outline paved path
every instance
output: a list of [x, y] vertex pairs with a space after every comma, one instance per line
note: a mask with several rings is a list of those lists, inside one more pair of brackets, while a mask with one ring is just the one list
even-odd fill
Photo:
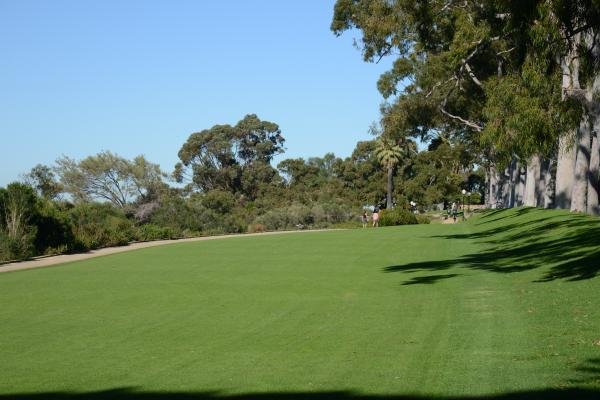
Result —
[[158, 246], [167, 244], [222, 239], [237, 237], [262, 236], [284, 234], [318, 232], [336, 230], [334, 229], [322, 229], [318, 230], [294, 231], [264, 232], [266, 233], [241, 234], [236, 234], [216, 236], [199, 237], [173, 240], [161, 240], [146, 242], [136, 242], [125, 246], [111, 247], [94, 250], [84, 253], [41, 257], [27, 261], [17, 262], [0, 265], [0, 273], [5, 272], [44, 267], [81, 260], [138, 249]]

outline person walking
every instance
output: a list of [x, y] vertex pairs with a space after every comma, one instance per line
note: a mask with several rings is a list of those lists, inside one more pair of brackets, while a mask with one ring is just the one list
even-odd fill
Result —
[[366, 228], [368, 224], [368, 215], [366, 211], [363, 211], [363, 213], [362, 218], [361, 216], [363, 228]]
[[456, 202], [453, 202], [452, 205], [452, 214], [454, 223], [456, 222], [457, 218], [457, 212], [458, 214], [457, 206]]
[[375, 208], [372, 215], [373, 225], [373, 227], [379, 227], [379, 209], [377, 208]]

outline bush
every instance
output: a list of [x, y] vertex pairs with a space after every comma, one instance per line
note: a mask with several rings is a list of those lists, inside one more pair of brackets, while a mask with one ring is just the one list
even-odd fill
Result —
[[35, 229], [31, 229], [22, 233], [17, 237], [12, 237], [0, 231], [0, 262], [26, 259], [35, 255], [34, 238], [35, 240]]
[[173, 229], [152, 224], [144, 224], [146, 225], [139, 226], [136, 231], [136, 236], [137, 240], [144, 241], [148, 241], [166, 239], [173, 239], [177, 236], [174, 233]]
[[247, 232], [250, 233], [262, 233], [266, 231], [266, 227], [263, 224], [257, 223], [253, 224], [250, 224], [247, 229]]
[[416, 216], [411, 212], [407, 210], [397, 208], [390, 210], [385, 209], [380, 211], [379, 226], [391, 226], [404, 225], [417, 224], [418, 222]]
[[77, 205], [71, 209], [69, 213], [77, 245], [77, 249], [84, 250], [111, 246], [126, 245], [135, 238], [133, 223], [127, 219], [123, 211], [107, 203], [83, 203]]
[[431, 219], [428, 216], [419, 214], [415, 216], [418, 224], [429, 224], [431, 223]]
[[37, 234], [35, 240], [35, 245], [37, 254], [60, 254], [73, 251], [76, 247], [76, 241], [71, 224], [68, 213], [59, 203], [54, 203], [40, 198], [38, 205], [38, 211], [33, 220], [37, 228]]

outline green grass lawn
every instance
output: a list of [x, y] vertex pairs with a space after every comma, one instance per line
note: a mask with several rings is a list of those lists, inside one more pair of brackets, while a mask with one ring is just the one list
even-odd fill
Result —
[[600, 220], [558, 211], [520, 209], [490, 212], [457, 225], [427, 225], [238, 238], [155, 247], [53, 267], [0, 274], [0, 399], [70, 399], [131, 398], [140, 400], [193, 399], [347, 399], [503, 399], [600, 399], [600, 276]]

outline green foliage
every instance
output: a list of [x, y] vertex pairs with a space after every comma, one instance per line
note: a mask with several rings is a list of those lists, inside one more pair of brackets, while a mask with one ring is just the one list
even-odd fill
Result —
[[148, 241], [164, 239], [173, 239], [177, 237], [174, 233], [173, 229], [169, 227], [163, 227], [153, 224], [145, 224], [138, 227], [135, 232], [135, 238], [140, 241]]
[[203, 206], [218, 213], [223, 214], [231, 212], [235, 205], [235, 197], [232, 193], [219, 190], [212, 190], [207, 193], [203, 196], [201, 201]]
[[255, 188], [257, 183], [264, 184], [270, 184], [274, 174], [269, 164], [273, 157], [283, 151], [284, 139], [277, 124], [267, 121], [261, 121], [254, 113], [246, 116], [234, 126], [228, 125], [216, 125], [211, 128], [192, 134], [181, 148], [178, 154], [182, 163], [176, 164], [175, 175], [178, 181], [182, 182], [186, 175], [190, 176], [194, 186], [203, 192], [218, 190], [235, 193], [242, 193], [252, 198], [256, 195]]
[[55, 199], [63, 191], [63, 187], [60, 183], [56, 181], [55, 175], [51, 168], [45, 165], [38, 164], [27, 174], [25, 176], [25, 181], [36, 190], [41, 197], [48, 199]]
[[57, 203], [43, 199], [40, 199], [37, 204], [37, 211], [33, 217], [33, 222], [38, 230], [35, 239], [35, 244], [36, 254], [60, 254], [70, 252], [77, 248], [77, 241], [74, 235], [68, 211], [61, 203]]
[[265, 226], [269, 230], [297, 229], [298, 228], [313, 228], [326, 227], [338, 223], [344, 222], [353, 217], [352, 211], [336, 203], [316, 203], [309, 205], [295, 203], [289, 206], [273, 209], [257, 217], [256, 222]]
[[100, 199], [110, 202], [116, 206], [123, 207], [135, 200], [143, 199], [161, 188], [163, 174], [158, 165], [149, 162], [142, 156], [138, 156], [132, 162], [109, 151], [104, 151], [94, 156], [90, 156], [80, 161], [75, 160], [68, 157], [63, 157], [57, 160], [56, 172], [59, 176], [65, 191], [71, 194], [76, 201], [90, 201]]
[[77, 249], [95, 249], [103, 247], [125, 245], [135, 238], [135, 233], [133, 223], [127, 219], [123, 211], [113, 205], [106, 203], [79, 203], [69, 210], [69, 215], [75, 237]]
[[415, 215], [418, 224], [430, 224], [431, 222], [431, 218], [426, 215], [420, 214]]
[[0, 260], [10, 260], [27, 258], [35, 254], [35, 248], [34, 244], [37, 228], [34, 224], [33, 217], [36, 212], [36, 206], [37, 196], [31, 187], [21, 183], [15, 182], [10, 184], [5, 189], [0, 187]]
[[417, 219], [413, 213], [407, 210], [400, 208], [381, 210], [380, 213], [379, 226], [388, 226], [407, 225], [418, 224]]

